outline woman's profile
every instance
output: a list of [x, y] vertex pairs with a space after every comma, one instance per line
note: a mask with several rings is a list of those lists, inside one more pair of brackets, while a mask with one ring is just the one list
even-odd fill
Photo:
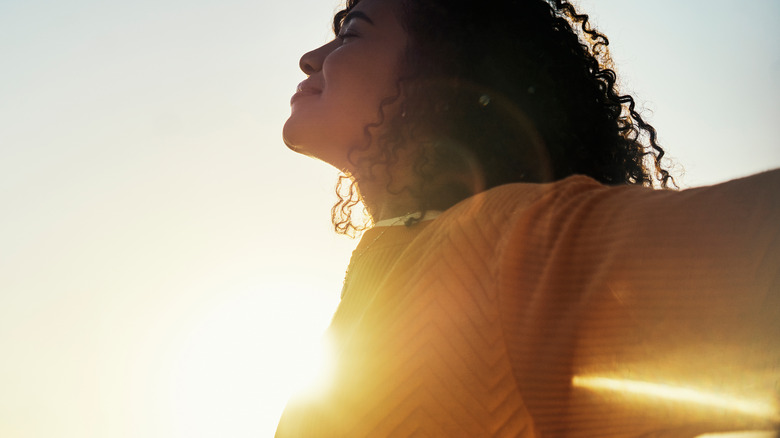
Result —
[[[334, 16], [334, 40], [302, 56], [299, 67], [307, 76], [291, 99], [292, 112], [282, 132], [290, 149], [323, 161], [343, 171], [332, 216], [337, 233], [364, 232], [347, 270], [340, 304], [328, 331], [337, 364], [328, 388], [316, 396], [291, 401], [278, 425], [277, 437], [489, 436], [556, 437], [696, 436], [703, 433], [740, 430], [775, 430], [780, 422], [777, 400], [780, 360], [780, 171], [769, 172], [711, 187], [676, 191], [654, 130], [635, 109], [633, 97], [620, 93], [607, 48], [608, 42], [571, 3], [561, 0], [500, 0], [485, 5], [463, 0], [352, 0]], [[361, 204], [366, 207], [367, 219], [355, 211]]]

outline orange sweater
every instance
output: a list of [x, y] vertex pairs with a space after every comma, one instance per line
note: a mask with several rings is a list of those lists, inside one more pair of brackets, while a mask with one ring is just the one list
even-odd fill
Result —
[[780, 170], [710, 187], [674, 192], [632, 187], [606, 187], [580, 175], [552, 184], [514, 184], [498, 187], [459, 203], [434, 220], [409, 227], [378, 227], [366, 232], [351, 259], [344, 294], [328, 332], [338, 359], [330, 388], [319, 395], [291, 401], [280, 422], [276, 437], [395, 437], [418, 436], [575, 437], [693, 436], [708, 431], [773, 428], [780, 424], [777, 401], [780, 388]]

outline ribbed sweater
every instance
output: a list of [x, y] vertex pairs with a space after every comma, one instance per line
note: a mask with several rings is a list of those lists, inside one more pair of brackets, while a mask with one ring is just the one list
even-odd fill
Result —
[[636, 187], [608, 187], [580, 175], [550, 184], [513, 184], [500, 186], [463, 201], [433, 220], [411, 226], [377, 227], [366, 232], [352, 255], [341, 302], [327, 331], [337, 361], [327, 390], [290, 401], [280, 422], [276, 437], [638, 437], [691, 437], [703, 432], [749, 429], [771, 429], [780, 423], [777, 399], [780, 389], [780, 171], [774, 171], [714, 186], [681, 191], [665, 191]]

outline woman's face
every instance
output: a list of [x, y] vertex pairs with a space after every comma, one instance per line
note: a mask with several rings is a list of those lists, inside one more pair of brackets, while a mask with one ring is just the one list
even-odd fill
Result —
[[[400, 61], [406, 46], [407, 36], [395, 14], [401, 0], [363, 0], [346, 16], [338, 38], [302, 56], [299, 66], [308, 77], [301, 83], [291, 100], [291, 115], [285, 124], [283, 131], [285, 143], [294, 151], [320, 159], [340, 169], [352, 171], [348, 158], [348, 152], [354, 147], [366, 145], [369, 140], [365, 133], [365, 126], [380, 121], [379, 107], [383, 99], [397, 94], [396, 86]], [[390, 117], [391, 109], [385, 108], [385, 117]]]

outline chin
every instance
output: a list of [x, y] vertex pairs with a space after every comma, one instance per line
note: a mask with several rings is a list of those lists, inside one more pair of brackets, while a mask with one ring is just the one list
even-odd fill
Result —
[[298, 153], [302, 153], [298, 147], [295, 142], [290, 139], [284, 130], [283, 130], [282, 134], [282, 138], [285, 145], [291, 150]]
[[288, 148], [292, 151], [324, 162], [340, 170], [344, 168], [343, 164], [346, 160], [336, 156], [336, 148], [329, 148], [323, 139], [332, 137], [331, 133], [326, 130], [316, 129], [322, 126], [313, 126], [293, 116], [290, 116], [284, 125], [282, 132], [283, 141]]
[[285, 123], [282, 130], [282, 137], [285, 144], [292, 151], [306, 155], [310, 155], [305, 151], [305, 147], [302, 146], [305, 142], [302, 137], [303, 137], [301, 128], [295, 121], [292, 115]]
[[292, 148], [294, 143], [294, 137], [293, 133], [294, 129], [292, 125], [294, 125], [293, 118], [292, 114], [285, 122], [282, 129], [282, 135], [284, 142], [287, 146]]

